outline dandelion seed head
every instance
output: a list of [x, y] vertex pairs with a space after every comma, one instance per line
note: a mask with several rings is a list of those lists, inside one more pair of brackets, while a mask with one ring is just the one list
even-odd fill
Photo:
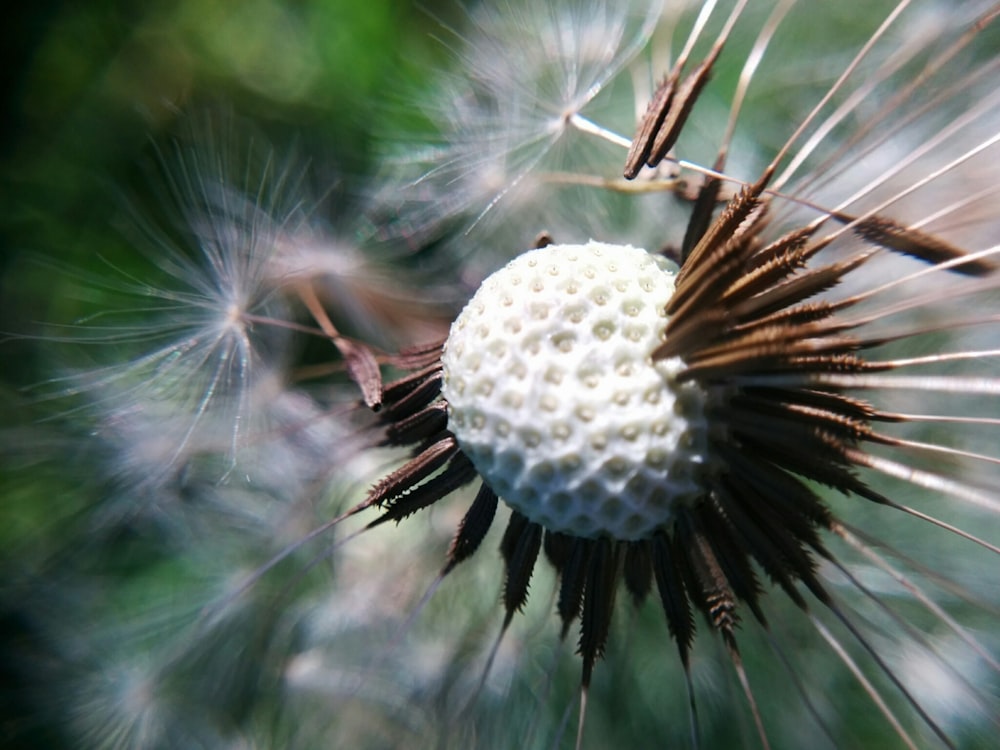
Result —
[[442, 356], [450, 428], [482, 476], [507, 503], [544, 528], [589, 538], [607, 534], [617, 539], [643, 539], [672, 520], [676, 506], [690, 500], [699, 490], [696, 468], [701, 462], [704, 440], [698, 389], [675, 382], [683, 364], [676, 358], [653, 361], [652, 354], [666, 327], [663, 308], [674, 288], [669, 263], [637, 248], [593, 242], [583, 245], [553, 245], [523, 254], [485, 281], [453, 325]]

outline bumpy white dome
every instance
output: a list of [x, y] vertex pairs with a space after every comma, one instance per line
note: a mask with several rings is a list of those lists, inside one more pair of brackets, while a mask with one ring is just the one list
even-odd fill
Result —
[[444, 393], [449, 407], [449, 428], [484, 479], [513, 508], [548, 529], [590, 538], [602, 536], [630, 540], [645, 538], [671, 519], [675, 508], [698, 492], [697, 473], [705, 449], [701, 391], [694, 385], [678, 385], [674, 378], [684, 365], [678, 358], [653, 363], [650, 355], [661, 342], [666, 320], [663, 309], [674, 289], [670, 263], [641, 249], [591, 242], [585, 245], [554, 245], [524, 253], [487, 279], [453, 324], [443, 353]]

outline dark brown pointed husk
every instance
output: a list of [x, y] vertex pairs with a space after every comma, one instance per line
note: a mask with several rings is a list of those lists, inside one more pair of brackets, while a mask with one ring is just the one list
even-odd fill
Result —
[[476, 497], [459, 526], [448, 552], [446, 565], [444, 572], [448, 572], [458, 564], [467, 559], [477, 550], [490, 527], [494, 518], [499, 500], [496, 495], [486, 483], [482, 483]]
[[506, 571], [503, 596], [503, 601], [506, 613], [505, 627], [509, 624], [515, 613], [521, 610], [527, 600], [530, 581], [541, 546], [543, 533], [541, 526], [528, 520], [525, 516], [515, 511], [511, 515], [508, 525], [501, 542], [500, 550], [506, 564]]
[[618, 544], [603, 536], [594, 542], [584, 568], [586, 572], [580, 630], [579, 652], [583, 660], [582, 684], [584, 688], [589, 687], [595, 661], [603, 655], [609, 634], [619, 572], [618, 568], [619, 550]]
[[[406, 350], [390, 360], [397, 367], [408, 372], [385, 385], [382, 391], [382, 406], [377, 417], [382, 428], [382, 445], [411, 448], [412, 457], [399, 468], [387, 475], [371, 488], [363, 506], [378, 506], [383, 513], [368, 525], [374, 527], [390, 521], [398, 522], [415, 513], [434, 504], [476, 480], [478, 473], [447, 428], [447, 405], [441, 396], [442, 372], [440, 358], [443, 340]], [[486, 483], [482, 484], [455, 533], [441, 572], [442, 578], [475, 553], [492, 524], [498, 504], [498, 497]]]

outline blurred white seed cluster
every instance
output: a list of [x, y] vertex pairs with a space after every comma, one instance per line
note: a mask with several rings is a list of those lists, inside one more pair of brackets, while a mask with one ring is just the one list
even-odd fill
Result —
[[[42, 674], [59, 685], [59, 720], [91, 747], [552, 747], [578, 679], [568, 645], [548, 663], [557, 642], [545, 576], [536, 579], [526, 617], [508, 633], [483, 687], [476, 686], [498, 626], [499, 565], [490, 549], [424, 601], [464, 507], [454, 503], [409, 523], [350, 538], [359, 525], [326, 526], [399, 456], [380, 451], [334, 338], [374, 343], [378, 355], [444, 335], [448, 319], [482, 279], [548, 233], [561, 244], [597, 240], [658, 250], [679, 246], [698, 173], [672, 163], [623, 184], [621, 171], [631, 134], [657, 81], [701, 22], [695, 55], [706, 53], [734, 4], [506, 0], [475, 7], [457, 30], [441, 31], [454, 59], [413, 102], [438, 130], [431, 140], [394, 132], [377, 145], [385, 157], [359, 212], [367, 222], [331, 227], [318, 220], [301, 169], [211, 120], [198, 125], [164, 158], [167, 228], [139, 221], [135, 247], [149, 259], [149, 279], [111, 269], [102, 282], [124, 303], [65, 336], [86, 344], [98, 365], [54, 380], [56, 395], [77, 398], [69, 419], [83, 428], [103, 502], [89, 511], [95, 535], [156, 531], [155, 561], [130, 589], [108, 593], [81, 574], [47, 598], [87, 627], [50, 626], [63, 661]], [[996, 243], [998, 107], [996, 32], [960, 45], [964, 33], [990, 4], [892, 3], [840, 10], [802, 1], [746, 9], [710, 87], [676, 149], [677, 158], [711, 168], [738, 81], [776, 7], [787, 12], [749, 87], [725, 172], [751, 181], [843, 72], [849, 79], [780, 171], [773, 188], [799, 202], [774, 200], [775, 229], [812, 220], [811, 205], [858, 213], [885, 204], [895, 217], [976, 250]], [[622, 746], [655, 725], [664, 745], [687, 741], [680, 672], [667, 656], [662, 621], [635, 614], [595, 685], [587, 745]], [[883, 601], [917, 610], [907, 586], [863, 559], [852, 570], [870, 586], [868, 600], [845, 582], [863, 617], [898, 634], [885, 642], [924, 641], [920, 659], [892, 651], [901, 680], [922, 688], [956, 647], [953, 636], [921, 635], [925, 611], [904, 622], [884, 611]], [[832, 728], [868, 711], [868, 699], [832, 648], [803, 646], [798, 668], [819, 694], [838, 693], [815, 710]], [[1000, 604], [997, 582], [975, 585], [982, 559], [940, 554], [921, 576], [948, 592], [952, 578], [979, 597], [964, 623], [996, 652], [996, 622], [981, 613]], [[706, 747], [754, 736], [751, 728], [711, 721], [737, 701], [709, 643], [697, 646], [694, 671], [710, 695]], [[927, 700], [975, 743], [992, 707], [949, 697], [968, 694], [960, 674]], [[747, 663], [776, 685], [771, 716], [791, 692], [763, 637], [748, 637]], [[942, 274], [926, 274], [904, 289], [886, 289], [921, 316], [920, 293], [939, 290]], [[997, 346], [993, 327], [940, 343], [973, 353]], [[807, 732], [800, 721], [774, 718], [776, 746], [797, 747]], [[901, 534], [919, 546], [937, 530], [905, 524], [879, 533], [901, 548]], [[934, 313], [966, 318], [965, 296], [942, 297]], [[889, 258], [871, 266], [888, 283], [909, 262]], [[978, 509], [956, 523], [997, 525], [996, 514]], [[979, 408], [962, 392], [948, 413]], [[957, 374], [984, 375], [982, 365], [955, 363]], [[898, 397], [900, 411], [917, 409], [913, 392]], [[869, 40], [873, 51], [855, 66], [851, 60]], [[898, 12], [900, 19], [878, 37], [880, 22]], [[449, 398], [463, 395], [452, 371]]]

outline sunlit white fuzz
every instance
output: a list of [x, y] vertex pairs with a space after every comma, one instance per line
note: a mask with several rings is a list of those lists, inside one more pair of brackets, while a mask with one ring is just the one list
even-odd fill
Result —
[[126, 444], [120, 461], [144, 463], [154, 454], [165, 476], [181, 465], [190, 449], [204, 450], [210, 442], [218, 450], [220, 433], [223, 437], [221, 454], [233, 462], [247, 430], [251, 394], [259, 377], [283, 365], [288, 333], [268, 323], [289, 318], [285, 295], [288, 279], [279, 254], [305, 218], [295, 204], [297, 184], [290, 173], [278, 171], [270, 155], [251, 150], [237, 156], [214, 150], [211, 144], [179, 145], [174, 156], [161, 158], [164, 185], [159, 189], [169, 224], [154, 223], [138, 215], [131, 224], [139, 228], [134, 247], [145, 256], [140, 279], [135, 271], [114, 267], [109, 270], [110, 280], [95, 280], [118, 305], [92, 316], [71, 327], [65, 337], [71, 344], [100, 344], [102, 353], [114, 352], [116, 362], [56, 381], [59, 396], [86, 393], [101, 425], [113, 433], [123, 424], [137, 438], [148, 424], [150, 440]]
[[[647, 42], [658, 16], [658, 2], [626, 2], [610, 4], [602, 1], [536, 3], [513, 0], [495, 6], [481, 5], [470, 15], [471, 26], [454, 40], [458, 71], [440, 77], [437, 91], [424, 106], [435, 126], [440, 128], [439, 143], [422, 145], [402, 141], [403, 153], [391, 160], [384, 200], [396, 205], [391, 231], [409, 237], [425, 237], [491, 220], [492, 227], [509, 231], [525, 230], [522, 220], [515, 227], [497, 218], [517, 212], [540, 212], [539, 201], [551, 196], [555, 184], [547, 174], [566, 167], [569, 152], [573, 166], [611, 175], [617, 167], [618, 151], [612, 144], [626, 142], [606, 127], [631, 128], [629, 106], [625, 119], [597, 124], [587, 113], [601, 93]], [[546, 210], [550, 229], [555, 218], [549, 202]], [[586, 212], [579, 209], [573, 216], [584, 217]]]
[[[433, 327], [428, 318], [358, 247], [335, 241], [310, 201], [305, 170], [293, 160], [280, 160], [266, 143], [249, 135], [230, 117], [191, 117], [179, 137], [150, 166], [144, 191], [124, 223], [130, 251], [110, 262], [107, 276], [83, 278], [100, 292], [104, 308], [45, 338], [50, 344], [62, 339], [80, 353], [69, 374], [46, 383], [49, 394], [73, 404], [64, 412], [85, 415], [99, 447], [100, 469], [128, 497], [136, 486], [150, 487], [170, 480], [196, 481], [195, 463], [216, 480], [237, 468], [236, 481], [249, 483], [256, 492], [276, 481], [275, 496], [292, 496], [330, 469], [316, 461], [305, 467], [305, 456], [280, 468], [271, 459], [321, 422], [335, 423], [305, 391], [289, 389], [299, 374], [290, 371], [289, 347], [293, 334], [321, 335], [320, 329], [300, 323], [302, 299], [321, 300], [345, 330], [374, 332], [401, 321], [399, 331], [424, 332]], [[344, 346], [339, 339], [330, 348], [333, 370], [344, 368], [336, 347]], [[144, 493], [145, 502], [154, 502], [154, 493]]]

